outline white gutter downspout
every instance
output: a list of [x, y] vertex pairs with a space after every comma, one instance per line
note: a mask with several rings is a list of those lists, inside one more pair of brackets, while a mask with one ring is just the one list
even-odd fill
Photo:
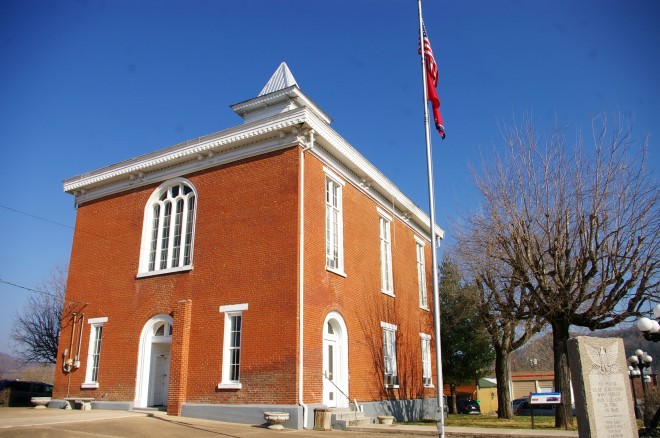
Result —
[[313, 147], [314, 143], [314, 131], [309, 129], [309, 143], [300, 150], [300, 175], [299, 208], [300, 213], [299, 222], [299, 267], [299, 360], [299, 364], [298, 372], [299, 380], [298, 384], [299, 388], [299, 392], [298, 396], [300, 405], [303, 409], [303, 428], [306, 428], [308, 417], [308, 407], [303, 400], [304, 368], [303, 352], [304, 350], [304, 230], [304, 197], [305, 193], [304, 164], [304, 158], [305, 152]]

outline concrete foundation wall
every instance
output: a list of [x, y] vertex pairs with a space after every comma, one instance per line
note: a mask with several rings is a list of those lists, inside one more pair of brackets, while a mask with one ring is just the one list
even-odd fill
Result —
[[212, 420], [255, 425], [262, 425], [267, 423], [264, 418], [264, 412], [285, 412], [289, 413], [289, 420], [282, 425], [286, 428], [299, 430], [303, 428], [303, 411], [301, 406], [293, 405], [229, 405], [205, 404], [183, 403], [180, 416]]
[[374, 418], [380, 415], [394, 416], [396, 422], [418, 421], [426, 419], [432, 420], [436, 420], [437, 416], [436, 412], [438, 403], [436, 398], [426, 398], [422, 399], [396, 400], [369, 402], [361, 403], [365, 416]]

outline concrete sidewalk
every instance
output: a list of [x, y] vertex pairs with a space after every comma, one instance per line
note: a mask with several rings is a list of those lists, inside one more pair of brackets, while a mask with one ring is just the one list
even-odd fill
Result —
[[[52, 409], [8, 408], [0, 408], [0, 437], [7, 438], [29, 436], [33, 437], [78, 438], [93, 436], [116, 437], [155, 436], [160, 438], [191, 437], [271, 438], [281, 435], [293, 435], [303, 437], [326, 438], [362, 436], [372, 438], [382, 437], [397, 438], [404, 438], [420, 436], [438, 436], [436, 426], [380, 425], [373, 425], [357, 428], [352, 428], [348, 431], [330, 431], [296, 430], [274, 431], [258, 426], [222, 422], [183, 417], [170, 416], [160, 412], [149, 413], [145, 412], [98, 410], [85, 411]], [[453, 438], [499, 438], [578, 437], [577, 432], [570, 432], [550, 430], [483, 429], [477, 428], [445, 427], [445, 436]]]

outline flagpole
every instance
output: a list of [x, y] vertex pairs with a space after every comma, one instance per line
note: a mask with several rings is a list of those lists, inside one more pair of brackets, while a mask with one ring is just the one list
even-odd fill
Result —
[[423, 89], [424, 117], [426, 147], [428, 182], [431, 244], [432, 256], [432, 277], [434, 312], [435, 348], [436, 352], [436, 366], [437, 400], [438, 404], [437, 415], [437, 426], [440, 438], [445, 438], [444, 427], [444, 408], [442, 366], [440, 322], [440, 312], [438, 282], [438, 266], [436, 248], [435, 217], [434, 191], [430, 129], [428, 106], [427, 78], [426, 65], [426, 55], [423, 46], [423, 26], [421, 0], [417, 0], [418, 5], [419, 27], [419, 39], [421, 50]]

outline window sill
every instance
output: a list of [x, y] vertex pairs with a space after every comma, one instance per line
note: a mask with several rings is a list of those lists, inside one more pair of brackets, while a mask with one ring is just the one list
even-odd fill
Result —
[[193, 265], [187, 265], [187, 266], [172, 268], [159, 270], [155, 271], [140, 272], [139, 271], [135, 278], [141, 278], [150, 277], [169, 274], [174, 273], [183, 272], [187, 272], [193, 270]]
[[395, 298], [394, 292], [392, 291], [381, 290], [382, 293], [391, 297]]
[[432, 389], [436, 387], [432, 384], [430, 385], [424, 385], [422, 386], [426, 389]]
[[242, 385], [239, 381], [239, 383], [222, 383], [218, 384], [217, 389], [242, 389]]
[[385, 387], [387, 389], [398, 389], [399, 387], [399, 385], [398, 384], [394, 385], [390, 385], [386, 384]]
[[430, 308], [427, 306], [420, 306], [420, 309], [426, 311], [426, 312], [430, 311]]
[[86, 382], [81, 384], [81, 389], [95, 389], [99, 388], [99, 383], [97, 382]]
[[344, 271], [332, 268], [326, 266], [326, 270], [342, 277], [346, 278], [347, 276], [347, 275]]

